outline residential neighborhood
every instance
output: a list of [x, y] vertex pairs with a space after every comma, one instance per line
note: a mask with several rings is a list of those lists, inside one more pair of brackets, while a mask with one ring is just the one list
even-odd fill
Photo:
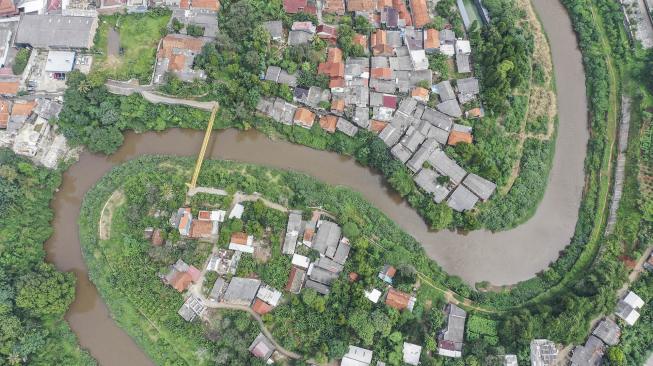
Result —
[[[473, 128], [464, 124], [466, 119], [483, 117], [483, 110], [478, 101], [480, 85], [472, 70], [473, 49], [469, 40], [457, 37], [450, 29], [439, 30], [424, 27], [430, 22], [425, 0], [411, 1], [412, 14], [408, 12], [404, 4], [398, 1], [375, 5], [372, 1], [348, 1], [345, 7], [342, 1], [330, 1], [321, 11], [336, 14], [351, 12], [367, 18], [376, 29], [368, 40], [365, 36], [357, 34], [356, 41], [360, 43], [368, 57], [345, 57], [340, 49], [332, 41], [337, 35], [336, 27], [322, 24], [316, 28], [311, 22], [294, 22], [288, 33], [287, 42], [280, 23], [268, 22], [267, 28], [275, 41], [291, 45], [308, 44], [316, 37], [329, 41], [325, 61], [318, 65], [318, 74], [329, 77], [329, 90], [314, 86], [306, 88], [297, 86], [297, 74], [291, 74], [277, 66], [269, 66], [263, 80], [293, 88], [293, 102], [280, 98], [259, 100], [257, 111], [280, 123], [311, 129], [315, 122], [329, 134], [338, 131], [352, 137], [361, 129], [372, 131], [386, 144], [394, 157], [410, 169], [418, 186], [437, 203], [446, 202], [452, 209], [461, 212], [473, 209], [477, 202], [487, 201], [496, 189], [496, 184], [466, 171], [444, 153], [445, 147], [464, 143], [473, 144]], [[438, 54], [445, 55], [455, 64], [457, 79], [442, 79], [438, 72], [429, 68], [429, 57]], [[319, 11], [308, 2], [286, 0], [283, 7], [289, 13]]]

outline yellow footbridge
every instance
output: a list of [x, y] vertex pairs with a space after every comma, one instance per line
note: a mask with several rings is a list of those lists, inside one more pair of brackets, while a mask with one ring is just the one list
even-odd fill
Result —
[[194, 171], [192, 177], [191, 182], [187, 184], [190, 190], [196, 188], [197, 180], [199, 176], [205, 155], [208, 144], [210, 140], [211, 135], [213, 128], [214, 122], [219, 106], [217, 101], [211, 112], [210, 118], [205, 133], [203, 141], [196, 163]]

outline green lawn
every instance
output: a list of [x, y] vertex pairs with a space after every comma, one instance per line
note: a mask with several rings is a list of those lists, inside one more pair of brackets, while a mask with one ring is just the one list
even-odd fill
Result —
[[[125, 80], [136, 78], [142, 83], [149, 83], [155, 61], [157, 44], [165, 32], [166, 27], [171, 15], [170, 11], [164, 10], [158, 10], [140, 14], [115, 14], [108, 16], [101, 16], [94, 47], [101, 53], [96, 57], [93, 67], [94, 71], [100, 72], [113, 79]], [[114, 28], [119, 33], [119, 44], [111, 42], [111, 32]]]

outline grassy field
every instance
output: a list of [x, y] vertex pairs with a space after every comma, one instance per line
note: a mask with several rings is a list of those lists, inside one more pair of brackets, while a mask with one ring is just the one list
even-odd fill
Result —
[[93, 70], [104, 74], [111, 79], [126, 80], [137, 77], [141, 84], [150, 82], [153, 66], [155, 62], [156, 50], [158, 43], [165, 31], [166, 27], [171, 15], [169, 11], [158, 10], [142, 14], [115, 14], [108, 16], [101, 16], [99, 25], [95, 40], [95, 48], [99, 53], [93, 65]]

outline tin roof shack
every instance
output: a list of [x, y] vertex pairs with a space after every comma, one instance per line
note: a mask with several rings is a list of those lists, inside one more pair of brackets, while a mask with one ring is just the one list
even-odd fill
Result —
[[290, 74], [286, 71], [277, 66], [269, 66], [264, 77], [264, 80], [282, 84], [287, 85], [291, 87], [295, 87], [297, 83], [297, 78], [296, 74]]
[[469, 173], [461, 183], [483, 201], [487, 201], [489, 199], [496, 189], [496, 184], [493, 183], [473, 173]]
[[421, 354], [422, 348], [421, 346], [415, 344], [404, 342], [403, 345], [403, 359], [404, 363], [409, 365], [418, 366]]
[[168, 72], [172, 73], [184, 81], [190, 82], [196, 79], [205, 79], [206, 76], [203, 70], [194, 70], [192, 67], [195, 56], [200, 53], [206, 41], [201, 38], [196, 38], [191, 36], [176, 34], [169, 34], [161, 40], [161, 45], [158, 52], [154, 78], [154, 83], [161, 83], [165, 82], [165, 74]]
[[450, 83], [449, 80], [444, 80], [434, 86], [436, 92], [439, 96], [441, 101], [443, 101], [454, 100], [456, 97], [453, 88]]
[[266, 30], [270, 35], [272, 40], [278, 42], [284, 41], [283, 40], [284, 36], [283, 31], [283, 25], [282, 21], [268, 21], [263, 23], [263, 25]]
[[341, 132], [351, 137], [355, 136], [358, 131], [358, 127], [357, 127], [353, 124], [345, 119], [341, 117], [339, 117], [336, 124], [336, 129]]
[[373, 356], [373, 351], [356, 346], [350, 345], [348, 351], [343, 357], [340, 364], [342, 366], [367, 366], [371, 365], [372, 360]]
[[551, 366], [555, 365], [556, 360], [558, 353], [555, 343], [546, 339], [533, 339], [530, 344], [530, 357], [532, 366]]
[[389, 284], [392, 284], [394, 276], [395, 276], [396, 272], [396, 268], [390, 265], [386, 264], [379, 273], [378, 277], [383, 281]]
[[618, 302], [615, 314], [629, 325], [634, 325], [640, 317], [640, 313], [636, 310], [642, 309], [641, 308], [644, 304], [643, 300], [639, 296], [631, 291], [622, 299]]
[[402, 310], [406, 309], [412, 312], [416, 301], [415, 297], [403, 292], [390, 287], [388, 290], [385, 301], [385, 304], [397, 310]]
[[206, 307], [196, 298], [194, 296], [190, 296], [184, 303], [180, 309], [179, 308], [178, 314], [185, 320], [189, 322], [193, 321], [197, 316], [201, 316], [204, 311]]
[[279, 122], [288, 125], [292, 125], [295, 113], [297, 106], [287, 102], [281, 98], [277, 98], [272, 101], [262, 98], [259, 102], [257, 106], [258, 111]]
[[574, 348], [571, 360], [571, 366], [600, 366], [606, 348], [599, 338], [592, 335], [588, 339], [584, 345], [579, 345]]
[[93, 40], [98, 23], [98, 19], [93, 17], [68, 16], [53, 14], [42, 15], [30, 14], [23, 14], [20, 19], [14, 43], [19, 46], [30, 46], [34, 48], [57, 49], [90, 49], [93, 45]]
[[619, 327], [614, 321], [609, 318], [605, 318], [598, 324], [592, 333], [594, 335], [600, 339], [606, 344], [610, 346], [614, 346], [619, 343], [619, 339], [621, 334], [621, 331]]
[[227, 284], [224, 278], [220, 277], [218, 278], [217, 278], [211, 290], [209, 295], [209, 299], [219, 302], [222, 298], [227, 287]]
[[444, 311], [447, 313], [447, 324], [445, 329], [439, 334], [438, 341], [438, 355], [457, 358], [462, 357], [462, 352], [464, 337], [464, 332], [466, 317], [467, 315], [465, 311], [453, 304], [448, 304]]
[[268, 361], [274, 352], [275, 351], [275, 347], [271, 341], [262, 333], [260, 333], [253, 342], [248, 348], [249, 352], [256, 357], [264, 361]]
[[262, 282], [257, 279], [244, 278], [240, 277], [233, 277], [224, 295], [223, 300], [226, 303], [246, 306], [250, 306], [256, 295]]
[[290, 272], [288, 281], [286, 285], [285, 290], [291, 293], [295, 294], [299, 294], [304, 284], [306, 277], [306, 270], [293, 266]]
[[282, 254], [294, 254], [298, 238], [302, 235], [303, 232], [301, 211], [291, 211], [289, 214], [285, 237], [282, 249]]

